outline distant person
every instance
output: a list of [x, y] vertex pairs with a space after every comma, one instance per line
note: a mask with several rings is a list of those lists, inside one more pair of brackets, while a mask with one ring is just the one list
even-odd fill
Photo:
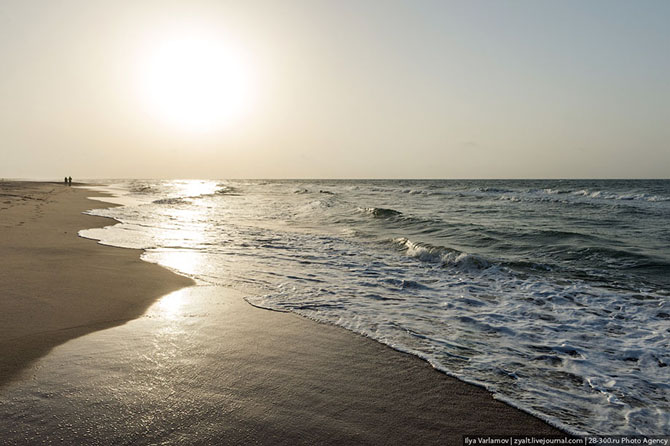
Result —
[[72, 176], [68, 177], [68, 185], [71, 186], [72, 184], [72, 177], [70, 177]]
[[66, 185], [67, 187], [68, 183], [68, 177], [64, 177], [64, 185]]

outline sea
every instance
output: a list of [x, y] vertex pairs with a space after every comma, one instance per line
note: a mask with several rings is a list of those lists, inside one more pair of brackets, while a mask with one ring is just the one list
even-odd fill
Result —
[[226, 286], [244, 291], [248, 304], [273, 310], [292, 312], [319, 322], [340, 326], [421, 358], [440, 371], [464, 381], [485, 387], [497, 398], [575, 434], [670, 434], [670, 180], [125, 180], [117, 180], [96, 189], [112, 193], [123, 206], [92, 210], [87, 213], [117, 219], [118, 224], [79, 232], [106, 245], [144, 249], [143, 258], [193, 278], [201, 284]]

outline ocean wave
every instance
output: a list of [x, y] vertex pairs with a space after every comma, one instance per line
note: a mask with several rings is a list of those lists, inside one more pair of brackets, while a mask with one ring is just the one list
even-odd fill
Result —
[[150, 185], [146, 183], [132, 182], [129, 186], [129, 190], [131, 193], [145, 195], [143, 194], [148, 194], [160, 192], [161, 190], [160, 188]]
[[652, 195], [647, 193], [631, 192], [610, 192], [599, 190], [580, 189], [582, 190], [571, 191], [571, 195], [593, 198], [608, 200], [631, 201], [640, 201], [657, 202], [670, 201], [670, 197], [664, 197], [656, 195]]
[[629, 250], [600, 246], [589, 246], [568, 250], [565, 254], [573, 259], [581, 259], [586, 261], [604, 263], [610, 268], [629, 269], [647, 269], [651, 268], [664, 269], [670, 273], [670, 263], [665, 259]]
[[401, 192], [405, 194], [412, 195], [421, 195], [430, 196], [439, 195], [443, 195], [443, 192], [432, 191], [420, 189], [403, 189]]
[[215, 191], [216, 196], [217, 195], [239, 195], [239, 189], [231, 186], [222, 185], [218, 185], [216, 186], [220, 188]]
[[[517, 190], [498, 188], [484, 188], [473, 189], [470, 193], [474, 192], [473, 197], [482, 198], [486, 196], [493, 196], [503, 201], [520, 202], [532, 202], [543, 201], [561, 203], [569, 203], [573, 204], [585, 199], [642, 202], [665, 202], [670, 201], [670, 197], [633, 191], [619, 192], [587, 189], [587, 188], [570, 190], [553, 188]], [[463, 193], [463, 197], [468, 196], [468, 193]]]
[[393, 209], [387, 208], [383, 208], [370, 207], [362, 210], [365, 212], [376, 218], [385, 218], [396, 217], [402, 215], [402, 212]]
[[516, 192], [513, 190], [504, 188], [494, 187], [479, 187], [474, 189], [475, 192], [494, 193], [507, 193]]
[[393, 289], [398, 289], [402, 290], [409, 289], [426, 289], [430, 288], [426, 285], [414, 280], [404, 279], [388, 278], [381, 281], [387, 287]]
[[427, 243], [414, 242], [406, 238], [397, 238], [390, 241], [392, 244], [398, 248], [405, 251], [405, 254], [409, 256], [425, 262], [438, 264], [443, 267], [455, 267], [468, 270], [479, 270], [486, 269], [494, 265], [484, 258], [473, 254], [469, 254], [452, 248], [431, 245]]
[[546, 189], [537, 190], [533, 190], [530, 192], [539, 192], [544, 193], [550, 195], [565, 194], [569, 192], [569, 191], [562, 190], [549, 188], [544, 188]]
[[518, 240], [533, 241], [544, 244], [574, 241], [576, 240], [602, 243], [609, 243], [609, 240], [606, 240], [595, 234], [591, 234], [583, 232], [566, 230], [552, 229], [542, 229], [538, 228], [533, 230], [528, 230], [514, 234], [514, 237]]

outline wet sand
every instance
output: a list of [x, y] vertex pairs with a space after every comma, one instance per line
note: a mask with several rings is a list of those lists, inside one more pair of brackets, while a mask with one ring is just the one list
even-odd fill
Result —
[[9, 381], [34, 360], [48, 353], [53, 347], [73, 338], [98, 330], [121, 324], [140, 316], [158, 297], [176, 289], [193, 284], [191, 280], [174, 274], [159, 266], [138, 260], [142, 251], [103, 246], [78, 236], [78, 229], [113, 225], [113, 220], [81, 214], [83, 210], [105, 206], [105, 204], [87, 199], [91, 192], [55, 183], [4, 182], [0, 183], [0, 287], [2, 294], [0, 317], [0, 385]]
[[[319, 324], [294, 315], [257, 309], [244, 302], [240, 292], [219, 287], [194, 286], [171, 294], [186, 302], [166, 313], [164, 302], [175, 298], [168, 296], [152, 307], [146, 316], [123, 326], [71, 342], [54, 351], [55, 362], [39, 361], [42, 372], [32, 370], [30, 363], [64, 341], [140, 316], [160, 296], [191, 282], [139, 259], [139, 251], [105, 247], [76, 236], [78, 229], [109, 224], [109, 220], [79, 214], [82, 210], [101, 205], [84, 199], [91, 193], [54, 184], [0, 184], [0, 193], [16, 195], [6, 200], [0, 195], [1, 252], [0, 281], [4, 293], [0, 318], [0, 384], [13, 378], [15, 390], [27, 376], [44, 376], [44, 367], [59, 367], [67, 375], [67, 357], [84, 369], [95, 360], [116, 362], [122, 358], [133, 363], [106, 366], [116, 373], [112, 379], [90, 374], [76, 390], [66, 391], [70, 397], [89, 385], [91, 389], [111, 389], [108, 394], [100, 390], [94, 399], [96, 411], [108, 412], [109, 426], [117, 426], [111, 434], [101, 427], [85, 438], [65, 429], [59, 436], [96, 445], [112, 438], [137, 444], [214, 444], [462, 444], [462, 435], [563, 435], [540, 420], [493, 399], [487, 391], [438, 373], [423, 361], [337, 327]], [[120, 354], [112, 353], [119, 340], [141, 336]], [[87, 417], [75, 411], [61, 413], [61, 417]], [[34, 427], [22, 427], [34, 438], [41, 438]], [[135, 395], [119, 403], [118, 394]], [[148, 338], [160, 332], [160, 343]], [[60, 410], [56, 403], [47, 413]], [[124, 415], [129, 421], [112, 421]], [[118, 341], [99, 341], [106, 336]], [[92, 400], [84, 394], [80, 401]]]

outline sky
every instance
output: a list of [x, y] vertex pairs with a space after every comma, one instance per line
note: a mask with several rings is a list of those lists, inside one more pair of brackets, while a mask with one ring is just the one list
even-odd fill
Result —
[[0, 0], [0, 178], [11, 178], [213, 178], [670, 178], [670, 2], [665, 0], [489, 1], [303, 0], [190, 1]]

